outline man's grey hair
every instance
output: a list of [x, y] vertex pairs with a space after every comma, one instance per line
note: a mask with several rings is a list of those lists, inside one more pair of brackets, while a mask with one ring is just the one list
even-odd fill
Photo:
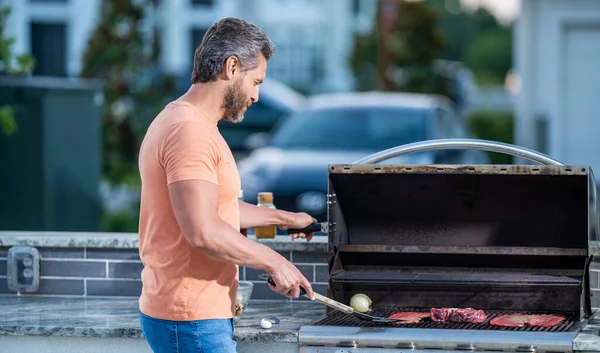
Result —
[[192, 76], [192, 83], [210, 82], [216, 80], [218, 75], [222, 72], [225, 62], [229, 57], [234, 56], [238, 58], [242, 70], [246, 71], [254, 69], [259, 65], [259, 52], [268, 60], [275, 54], [275, 47], [273, 43], [267, 36], [262, 29], [241, 19], [233, 18], [224, 18], [209, 28], [204, 36], [201, 44], [196, 48], [194, 58], [194, 64]]

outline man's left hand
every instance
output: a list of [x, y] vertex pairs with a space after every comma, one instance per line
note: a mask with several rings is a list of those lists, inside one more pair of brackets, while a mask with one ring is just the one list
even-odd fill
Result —
[[[317, 223], [316, 219], [306, 213], [290, 213], [290, 219], [288, 223], [280, 225], [279, 227], [281, 230], [294, 229], [301, 229], [307, 227], [312, 224]], [[304, 234], [306, 233], [295, 233], [291, 234], [291, 239], [294, 240], [298, 238], [304, 238], [307, 242], [311, 240], [315, 232]]]

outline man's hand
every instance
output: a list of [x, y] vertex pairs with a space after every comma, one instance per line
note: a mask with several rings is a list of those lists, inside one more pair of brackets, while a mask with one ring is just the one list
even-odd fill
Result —
[[[294, 229], [301, 229], [318, 222], [312, 217], [305, 213], [295, 213], [277, 209], [272, 209], [264, 207], [260, 207], [240, 201], [240, 228], [256, 228], [273, 226], [277, 225], [281, 230]], [[298, 238], [304, 238], [309, 242], [315, 233], [300, 234], [291, 234], [292, 241]]]
[[312, 300], [314, 300], [314, 295], [311, 284], [294, 265], [281, 256], [278, 262], [273, 266], [271, 270], [267, 271], [272, 278], [276, 286], [269, 283], [269, 287], [276, 292], [290, 298], [298, 298], [300, 295], [300, 286], [302, 286], [306, 292], [307, 296]]
[[[318, 221], [306, 213], [290, 213], [290, 217], [289, 221], [284, 224], [279, 225], [280, 230], [295, 229], [301, 229], [306, 227], [317, 222]], [[291, 234], [291, 239], [294, 240], [298, 238], [305, 238], [307, 242], [311, 240], [315, 233], [313, 232], [307, 234], [303, 233], [297, 233]]]

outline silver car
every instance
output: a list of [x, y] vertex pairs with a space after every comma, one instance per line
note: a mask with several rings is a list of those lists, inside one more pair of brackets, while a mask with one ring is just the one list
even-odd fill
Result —
[[[253, 136], [248, 137], [254, 149], [248, 157], [238, 162], [245, 201], [255, 203], [257, 192], [270, 191], [274, 193], [276, 206], [285, 210], [306, 212], [321, 220], [326, 220], [327, 164], [349, 163], [371, 154], [396, 146], [424, 140], [447, 138], [466, 138], [471, 137], [462, 118], [455, 114], [451, 103], [444, 97], [423, 94], [370, 92], [318, 95], [308, 99], [302, 109], [282, 119], [268, 138]], [[405, 155], [386, 161], [387, 164], [485, 164], [489, 161], [486, 153], [476, 150], [444, 150]]]

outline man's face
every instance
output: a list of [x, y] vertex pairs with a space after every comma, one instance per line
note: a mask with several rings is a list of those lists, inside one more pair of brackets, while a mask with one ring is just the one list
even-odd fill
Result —
[[243, 121], [245, 112], [250, 105], [258, 101], [259, 95], [259, 87], [266, 75], [266, 61], [263, 55], [260, 53], [259, 64], [255, 69], [243, 72], [239, 72], [236, 76], [233, 81], [226, 89], [221, 107], [224, 111], [223, 119], [230, 122], [237, 123]]

